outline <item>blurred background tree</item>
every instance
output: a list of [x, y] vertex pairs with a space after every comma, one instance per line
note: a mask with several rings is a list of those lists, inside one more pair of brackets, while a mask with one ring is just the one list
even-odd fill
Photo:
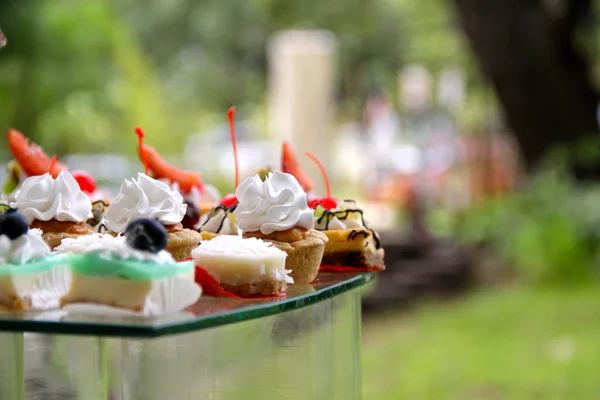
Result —
[[131, 127], [142, 124], [148, 132], [148, 143], [160, 145], [166, 152], [180, 152], [186, 136], [211, 124], [232, 104], [238, 104], [242, 111], [263, 110], [265, 101], [266, 45], [268, 37], [277, 30], [295, 28], [319, 28], [334, 31], [339, 41], [338, 77], [337, 90], [343, 117], [358, 119], [365, 100], [372, 90], [384, 90], [395, 96], [397, 70], [405, 63], [418, 60], [434, 73], [449, 62], [470, 68], [469, 76], [477, 77], [472, 61], [462, 50], [461, 33], [454, 30], [450, 9], [445, 1], [437, 0], [421, 4], [412, 0], [388, 1], [335, 0], [327, 2], [264, 0], [249, 2], [229, 0], [180, 0], [168, 2], [138, 2], [131, 0], [109, 0], [94, 2], [63, 0], [51, 2], [6, 0], [0, 9], [0, 24], [10, 42], [0, 55], [0, 126], [18, 128], [56, 154], [112, 151], [131, 153], [135, 143]]
[[[594, 26], [594, 2], [590, 0], [526, 1], [514, 0], [497, 1], [490, 0], [454, 0], [463, 27], [469, 38], [482, 70], [496, 90], [505, 112], [506, 119], [520, 143], [523, 156], [528, 166], [533, 167], [555, 146], [580, 147], [583, 138], [587, 147], [591, 137], [598, 143], [598, 92], [593, 80], [592, 69], [597, 46], [597, 30]], [[600, 178], [600, 157], [582, 159], [575, 154], [570, 162], [575, 173], [581, 177]]]

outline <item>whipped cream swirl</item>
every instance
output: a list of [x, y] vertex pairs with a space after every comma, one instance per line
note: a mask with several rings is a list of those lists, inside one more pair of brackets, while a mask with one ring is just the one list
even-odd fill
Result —
[[46, 221], [54, 219], [60, 221], [83, 222], [92, 217], [90, 200], [81, 190], [77, 182], [69, 172], [63, 170], [55, 179], [48, 173], [43, 175], [30, 177], [25, 180], [10, 206], [17, 209], [27, 218], [30, 224], [35, 220]]
[[127, 225], [131, 220], [141, 217], [153, 218], [157, 219], [164, 225], [173, 225], [181, 222], [186, 212], [187, 207], [180, 193], [172, 189], [166, 184], [139, 172], [137, 179], [125, 179], [122, 184], [119, 193], [108, 207], [104, 216], [104, 222], [111, 231], [119, 233], [124, 232]]
[[114, 237], [108, 234], [94, 234], [90, 235], [83, 235], [76, 238], [67, 238], [63, 239], [60, 245], [54, 249], [54, 252], [60, 254], [75, 254], [98, 253], [115, 256], [124, 260], [128, 260], [151, 261], [164, 264], [175, 264], [176, 262], [170, 253], [164, 250], [157, 253], [148, 252], [135, 249], [127, 245], [125, 237], [121, 236]]
[[239, 228], [245, 232], [254, 232], [259, 231], [263, 234], [267, 235], [277, 231], [284, 231], [296, 227], [312, 229], [314, 225], [313, 220], [313, 211], [307, 206], [307, 196], [296, 179], [292, 175], [278, 171], [268, 174], [264, 182], [257, 175], [246, 179], [236, 189], [235, 194], [239, 202], [234, 214], [236, 215]]
[[0, 263], [4, 264], [9, 263], [21, 265], [33, 260], [41, 259], [47, 257], [50, 253], [50, 249], [42, 237], [42, 231], [38, 229], [31, 229], [26, 234], [22, 235], [16, 239], [11, 241], [9, 237], [4, 235], [0, 235]]

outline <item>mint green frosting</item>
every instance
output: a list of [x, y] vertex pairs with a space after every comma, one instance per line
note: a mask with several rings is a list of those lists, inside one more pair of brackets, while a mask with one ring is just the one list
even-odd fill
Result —
[[67, 264], [67, 255], [51, 255], [43, 259], [33, 260], [23, 264], [14, 264], [12, 263], [0, 264], [0, 275], [4, 276], [9, 275], [24, 275], [41, 273], [49, 270], [58, 265], [63, 265]]
[[89, 253], [69, 256], [69, 262], [73, 273], [84, 275], [116, 277], [133, 280], [151, 280], [171, 277], [187, 273], [193, 270], [194, 266], [194, 261], [189, 261], [172, 264], [157, 263], [152, 261], [130, 259], [124, 260], [118, 257], [100, 253]]

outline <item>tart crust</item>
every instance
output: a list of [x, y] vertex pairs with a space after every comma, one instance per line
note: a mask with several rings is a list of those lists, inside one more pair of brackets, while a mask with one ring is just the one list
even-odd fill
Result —
[[192, 250], [196, 248], [202, 240], [201, 235], [196, 231], [188, 229], [182, 229], [177, 231], [168, 233], [168, 241], [165, 250], [169, 252], [176, 261], [183, 261], [192, 258]]
[[225, 290], [243, 297], [264, 296], [276, 296], [285, 293], [287, 289], [287, 283], [283, 281], [279, 281], [274, 279], [269, 279], [258, 282], [239, 284], [230, 284], [221, 282], [221, 285]]
[[[269, 239], [269, 235], [263, 235], [257, 236], [256, 232], [243, 233], [247, 237], [261, 237], [262, 240], [272, 243], [274, 246], [287, 253], [286, 264], [286, 269], [291, 270], [290, 276], [294, 279], [294, 284], [310, 284], [316, 277], [324, 254], [325, 246], [328, 241], [327, 236], [321, 232], [311, 229], [302, 234], [303, 239], [290, 242], [287, 242]], [[278, 233], [277, 237], [281, 238], [283, 233]]]
[[31, 308], [31, 299], [28, 297], [20, 297], [17, 292], [17, 286], [22, 287], [29, 288], [33, 287], [36, 279], [34, 276], [23, 275], [21, 276], [14, 276], [6, 275], [1, 277], [0, 278], [0, 310], [17, 311], [24, 311]]

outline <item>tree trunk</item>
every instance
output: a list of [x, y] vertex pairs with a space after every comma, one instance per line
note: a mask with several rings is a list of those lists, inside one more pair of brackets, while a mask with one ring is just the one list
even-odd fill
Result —
[[[530, 168], [536, 165], [548, 150], [556, 145], [576, 145], [582, 138], [591, 137], [598, 132], [597, 111], [598, 95], [589, 78], [587, 60], [577, 52], [574, 42], [575, 28], [590, 9], [590, 0], [563, 0], [564, 9], [559, 13], [553, 14], [542, 0], [453, 0], [461, 23], [484, 74], [491, 82], [505, 111], [505, 116], [519, 143], [526, 165]], [[600, 178], [600, 159], [584, 166], [577, 160], [572, 161], [572, 166], [580, 177]]]

